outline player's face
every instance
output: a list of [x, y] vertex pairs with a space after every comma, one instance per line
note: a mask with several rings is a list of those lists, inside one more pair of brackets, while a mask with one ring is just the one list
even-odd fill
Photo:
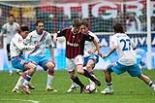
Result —
[[10, 16], [8, 19], [8, 21], [11, 25], [14, 21], [14, 17]]
[[40, 23], [42, 22], [38, 23], [37, 27], [36, 27], [38, 32], [42, 32], [44, 29], [44, 23]]
[[79, 33], [80, 29], [79, 27], [74, 27], [73, 29], [73, 33], [75, 33], [75, 34]]
[[86, 34], [88, 31], [88, 27], [84, 26], [86, 25], [81, 25], [80, 29], [81, 33]]
[[28, 31], [25, 31], [21, 32], [21, 35], [23, 38], [24, 39], [27, 37], [29, 32]]

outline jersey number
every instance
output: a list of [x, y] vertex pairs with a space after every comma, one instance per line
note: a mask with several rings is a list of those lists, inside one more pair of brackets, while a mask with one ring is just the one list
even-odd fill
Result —
[[121, 38], [120, 43], [123, 43], [123, 46], [122, 51], [125, 51], [130, 50], [130, 44], [131, 46], [130, 39], [122, 39]]

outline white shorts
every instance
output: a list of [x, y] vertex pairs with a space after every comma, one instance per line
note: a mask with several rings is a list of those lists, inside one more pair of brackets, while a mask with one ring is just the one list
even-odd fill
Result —
[[80, 55], [76, 56], [77, 57], [70, 59], [68, 58], [66, 59], [67, 63], [67, 71], [70, 72], [74, 70], [75, 68], [76, 70], [76, 66], [79, 65], [83, 65], [84, 62], [83, 57], [82, 55]]

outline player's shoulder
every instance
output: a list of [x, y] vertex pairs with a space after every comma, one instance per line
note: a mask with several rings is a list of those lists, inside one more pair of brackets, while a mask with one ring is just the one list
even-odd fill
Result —
[[20, 25], [16, 22], [14, 22], [14, 25], [18, 26]]
[[73, 28], [69, 27], [67, 27], [61, 30], [64, 31], [71, 30]]
[[15, 41], [23, 39], [19, 33], [17, 33], [13, 36], [12, 40], [17, 40]]
[[8, 21], [7, 23], [3, 24], [3, 28], [5, 28], [9, 25]]

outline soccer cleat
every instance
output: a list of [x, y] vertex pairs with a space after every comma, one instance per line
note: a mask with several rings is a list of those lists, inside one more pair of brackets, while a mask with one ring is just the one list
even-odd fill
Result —
[[67, 91], [67, 93], [71, 93], [72, 92], [78, 88], [78, 85], [71, 85], [71, 86]]
[[46, 91], [51, 91], [57, 93], [55, 92], [59, 92], [57, 90], [51, 87], [46, 87]]
[[14, 88], [13, 87], [12, 92], [17, 93], [19, 93], [20, 92], [18, 88]]
[[113, 94], [113, 89], [111, 89], [107, 87], [108, 88], [106, 88], [102, 91], [100, 92], [103, 94]]
[[151, 87], [154, 92], [155, 92], [155, 84], [153, 84], [152, 87]]
[[26, 94], [30, 94], [31, 93], [28, 86], [24, 85], [21, 87], [24, 93]]

